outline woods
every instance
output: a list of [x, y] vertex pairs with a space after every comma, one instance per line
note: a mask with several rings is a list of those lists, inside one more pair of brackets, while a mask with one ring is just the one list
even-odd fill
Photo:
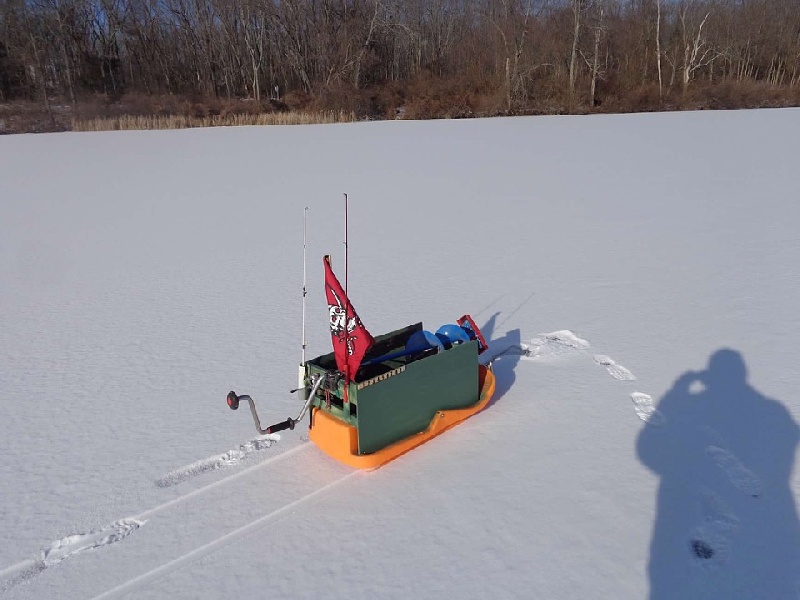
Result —
[[51, 112], [53, 103], [74, 110], [113, 110], [139, 114], [195, 112], [200, 116], [221, 111], [347, 110], [362, 118], [420, 118], [510, 114], [650, 110], [698, 107], [719, 108], [797, 104], [800, 97], [800, 4], [792, 0], [95, 0], [0, 0], [0, 104], [24, 100]]

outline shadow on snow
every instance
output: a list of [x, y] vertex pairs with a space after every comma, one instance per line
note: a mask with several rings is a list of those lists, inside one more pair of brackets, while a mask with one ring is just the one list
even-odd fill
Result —
[[656, 406], [665, 418], [663, 428], [645, 424], [636, 442], [639, 460], [660, 477], [648, 568], [651, 600], [715, 598], [800, 598], [800, 522], [789, 482], [799, 438], [798, 426], [781, 403], [763, 396], [748, 383], [745, 363], [739, 352], [723, 348], [711, 355], [706, 371], [683, 373]]
[[480, 329], [484, 336], [488, 345], [487, 358], [481, 362], [491, 362], [496, 381], [496, 387], [495, 392], [488, 406], [493, 405], [509, 391], [516, 379], [515, 370], [522, 354], [521, 335], [519, 327], [507, 332], [498, 338], [493, 337], [496, 335], [497, 319], [500, 313], [495, 312]]

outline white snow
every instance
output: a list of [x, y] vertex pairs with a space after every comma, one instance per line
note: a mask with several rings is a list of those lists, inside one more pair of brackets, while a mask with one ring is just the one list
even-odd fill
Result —
[[[0, 599], [187, 598], [800, 598], [797, 341], [800, 337], [800, 177], [800, 109], [352, 124], [346, 125], [0, 136], [0, 439]], [[344, 276], [344, 192], [350, 196], [349, 291], [365, 325], [376, 335], [420, 320], [431, 330], [470, 312], [490, 342], [498, 390], [488, 409], [377, 471], [355, 472], [318, 452], [302, 427], [267, 442], [255, 437], [249, 411], [229, 411], [224, 396], [232, 389], [255, 398], [263, 423], [280, 422], [300, 409], [293, 389], [300, 358], [303, 208], [309, 206], [308, 356], [330, 351], [320, 257], [330, 252], [339, 277]]]

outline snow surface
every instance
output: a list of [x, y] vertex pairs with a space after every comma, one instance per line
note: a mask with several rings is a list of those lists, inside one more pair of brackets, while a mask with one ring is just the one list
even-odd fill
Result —
[[[591, 598], [800, 598], [797, 348], [800, 299], [800, 109], [482, 120], [10, 136], [0, 138], [0, 451], [0, 598]], [[231, 412], [223, 400], [230, 389], [253, 396], [266, 423], [284, 419], [300, 409], [292, 389], [300, 359], [303, 207], [309, 206], [308, 355], [329, 352], [320, 257], [329, 252], [343, 276], [343, 192], [350, 194], [350, 296], [374, 335], [421, 320], [432, 330], [468, 311], [490, 339], [498, 388], [491, 406], [463, 424], [375, 472], [355, 472], [323, 456], [299, 429], [268, 441], [256, 436], [248, 411]]]

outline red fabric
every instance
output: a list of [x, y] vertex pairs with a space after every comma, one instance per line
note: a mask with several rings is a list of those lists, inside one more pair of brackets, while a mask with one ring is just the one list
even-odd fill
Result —
[[364, 355], [373, 343], [374, 339], [364, 326], [345, 294], [331, 267], [330, 256], [325, 256], [323, 260], [325, 273], [325, 288], [329, 311], [329, 324], [332, 338], [332, 342], [338, 369], [343, 372], [347, 383], [354, 379]]

